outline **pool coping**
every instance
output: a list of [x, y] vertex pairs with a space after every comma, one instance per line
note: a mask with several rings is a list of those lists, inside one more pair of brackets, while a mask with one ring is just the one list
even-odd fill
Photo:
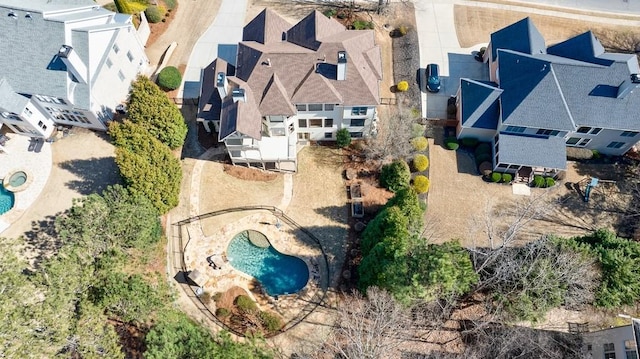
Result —
[[[183, 249], [185, 273], [196, 270], [201, 273], [202, 281], [196, 284], [211, 294], [225, 292], [235, 286], [242, 288], [262, 309], [274, 311], [281, 315], [285, 323], [284, 331], [300, 322], [300, 316], [309, 313], [307, 306], [312, 305], [317, 307], [326, 294], [329, 282], [328, 263], [317, 265], [324, 259], [324, 252], [320, 245], [313, 244], [317, 239], [310, 237], [306, 240], [299, 239], [296, 232], [301, 230], [303, 235], [310, 236], [301, 228], [281, 221], [279, 229], [276, 225], [280, 219], [274, 214], [279, 212], [274, 206], [273, 209], [246, 208], [248, 214], [222, 226], [214, 233], [206, 235], [200, 231], [190, 231], [197, 222], [190, 221], [180, 230], [190, 238]], [[217, 254], [226, 255], [228, 244], [237, 234], [248, 229], [259, 231], [265, 235], [274, 249], [283, 254], [293, 256], [303, 260], [309, 271], [309, 278], [305, 286], [296, 293], [274, 297], [267, 294], [254, 285], [259, 280], [235, 268], [227, 261], [223, 269], [212, 269], [206, 261], [207, 257]], [[215, 302], [204, 303], [212, 316], [216, 309]], [[209, 217], [198, 217], [199, 221]]]
[[[261, 289], [264, 288], [264, 284], [257, 278], [235, 267], [231, 263], [232, 261], [228, 259], [227, 250], [230, 244], [237, 236], [246, 231], [254, 231], [260, 233], [264, 236], [270, 247], [271, 247], [281, 255], [297, 258], [306, 264], [308, 276], [303, 286], [295, 292], [273, 295], [267, 293], [266, 290], [261, 290], [263, 295], [277, 298], [282, 296], [293, 295], [300, 293], [305, 288], [309, 285], [312, 278], [312, 268], [310, 264], [310, 260], [308, 260], [295, 254], [286, 252], [281, 250], [274, 245], [267, 235], [258, 230], [252, 228], [248, 228], [240, 231], [231, 238], [227, 243], [225, 251], [222, 255], [226, 258], [226, 263], [237, 272], [251, 280], [255, 280], [260, 283]], [[259, 248], [266, 249], [269, 247], [261, 247], [252, 242], [248, 237], [247, 239], [249, 243]]]

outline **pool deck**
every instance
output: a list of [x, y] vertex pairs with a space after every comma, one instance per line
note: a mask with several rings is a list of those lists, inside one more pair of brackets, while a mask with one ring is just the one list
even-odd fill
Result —
[[[201, 274], [201, 283], [197, 283], [207, 292], [211, 293], [224, 292], [230, 288], [236, 286], [243, 288], [263, 309], [270, 309], [276, 311], [287, 320], [294, 318], [304, 306], [308, 304], [311, 299], [322, 294], [321, 288], [327, 288], [327, 278], [322, 276], [326, 271], [320, 248], [308, 244], [296, 236], [296, 231], [280, 220], [280, 227], [276, 226], [277, 218], [268, 211], [250, 211], [245, 217], [221, 227], [217, 233], [203, 238], [194, 238], [192, 232], [185, 227], [183, 235], [187, 236], [191, 235], [185, 249], [185, 262], [189, 271], [198, 270]], [[277, 299], [266, 294], [261, 291], [254, 278], [234, 268], [227, 262], [219, 269], [215, 269], [208, 263], [207, 258], [214, 255], [221, 255], [225, 257], [227, 247], [231, 240], [239, 233], [249, 229], [256, 230], [264, 234], [275, 249], [281, 253], [294, 256], [301, 259], [307, 264], [309, 271], [309, 282], [301, 291], [287, 295], [280, 295]], [[211, 303], [210, 311], [215, 312], [215, 304]]]
[[14, 207], [6, 213], [0, 215], [0, 234], [4, 231], [14, 222], [18, 220], [31, 205], [33, 205], [44, 189], [50, 175], [52, 167], [52, 152], [50, 143], [44, 143], [42, 150], [38, 153], [28, 151], [30, 138], [25, 136], [10, 133], [6, 135], [11, 139], [3, 146], [3, 150], [0, 154], [0, 180], [18, 171], [24, 171], [27, 175], [27, 185], [25, 189], [14, 193], [15, 199]]

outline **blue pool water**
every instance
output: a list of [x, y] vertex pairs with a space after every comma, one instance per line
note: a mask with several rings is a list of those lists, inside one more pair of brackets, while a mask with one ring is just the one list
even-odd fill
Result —
[[0, 214], [2, 214], [8, 211], [13, 207], [14, 203], [14, 194], [11, 192], [6, 190], [2, 185], [0, 182]]
[[272, 296], [295, 293], [301, 289], [306, 285], [309, 278], [309, 271], [305, 262], [299, 258], [281, 253], [276, 250], [271, 246], [265, 248], [261, 248], [254, 245], [249, 241], [245, 232], [241, 232], [232, 239], [227, 249], [227, 257], [230, 263], [234, 268], [254, 277], [260, 282], [267, 293]]

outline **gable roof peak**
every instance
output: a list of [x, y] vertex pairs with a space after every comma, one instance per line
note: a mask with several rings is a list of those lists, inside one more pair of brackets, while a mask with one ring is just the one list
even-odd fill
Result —
[[269, 8], [265, 8], [243, 28], [243, 41], [255, 41], [264, 44], [276, 42], [280, 42], [284, 40], [284, 35], [291, 25], [275, 11]]
[[317, 10], [315, 10], [301, 20], [287, 31], [287, 40], [293, 43], [313, 50], [317, 50], [321, 44], [321, 40], [328, 37], [341, 32], [346, 31], [346, 28], [336, 20], [327, 17]]
[[542, 35], [528, 16], [491, 34], [491, 47], [493, 59], [495, 59], [497, 54], [497, 49], [506, 49], [528, 54], [541, 54], [546, 53], [546, 46], [545, 41]]

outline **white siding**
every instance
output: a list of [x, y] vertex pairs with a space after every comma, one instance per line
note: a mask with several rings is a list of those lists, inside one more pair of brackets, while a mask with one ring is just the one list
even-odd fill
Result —
[[[106, 48], [98, 46], [94, 49], [98, 52], [103, 51], [108, 51], [108, 58], [112, 64], [110, 68], [105, 63], [100, 67], [92, 80], [94, 84], [91, 90], [92, 100], [92, 106], [91, 110], [98, 115], [105, 112], [112, 112], [117, 105], [125, 101], [132, 81], [136, 78], [137, 74], [145, 71], [148, 64], [148, 59], [144, 53], [144, 49], [139, 42], [132, 27], [119, 29], [115, 35], [115, 42], [120, 50], [116, 53], [113, 49], [113, 45]], [[107, 37], [99, 31], [90, 32], [90, 42], [97, 41], [101, 41]], [[128, 51], [134, 56], [132, 62], [127, 55]], [[120, 80], [120, 74], [124, 76], [124, 80]], [[106, 32], [111, 32], [114, 30], [109, 30]], [[92, 53], [95, 50], [91, 48]]]

